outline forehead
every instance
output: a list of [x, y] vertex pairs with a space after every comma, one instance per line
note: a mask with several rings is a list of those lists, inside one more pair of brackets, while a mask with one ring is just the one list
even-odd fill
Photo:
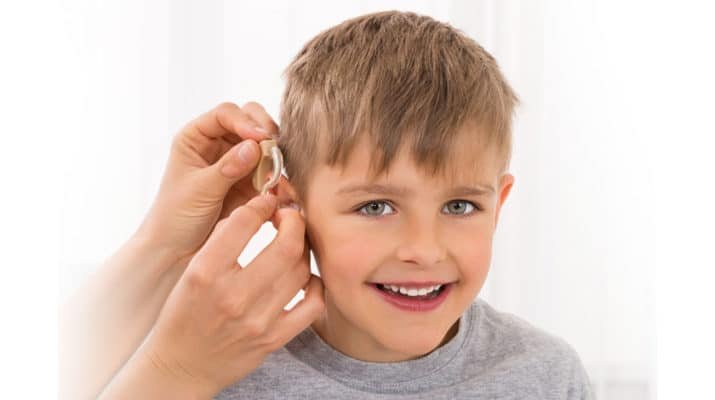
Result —
[[332, 166], [324, 164], [317, 168], [313, 177], [333, 186], [336, 192], [346, 187], [361, 184], [387, 183], [402, 185], [420, 184], [430, 188], [450, 188], [462, 186], [491, 188], [495, 190], [498, 177], [498, 165], [494, 152], [474, 141], [456, 140], [442, 161], [438, 171], [434, 171], [425, 163], [420, 164], [411, 153], [409, 145], [403, 144], [385, 171], [380, 171], [376, 175], [372, 173], [377, 160], [377, 151], [365, 136], [355, 144], [344, 165], [337, 164]]

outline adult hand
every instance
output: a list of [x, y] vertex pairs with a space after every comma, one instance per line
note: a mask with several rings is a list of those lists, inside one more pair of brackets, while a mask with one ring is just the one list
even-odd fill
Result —
[[[209, 399], [227, 386], [240, 380], [261, 364], [266, 356], [284, 345], [319, 317], [324, 309], [324, 289], [320, 279], [310, 273], [308, 248], [305, 244], [305, 224], [299, 212], [291, 207], [276, 209], [278, 201], [272, 194], [255, 197], [219, 222], [207, 241], [194, 256], [166, 301], [157, 321], [146, 340], [102, 394], [101, 399], [137, 398], [176, 398]], [[278, 228], [274, 240], [244, 268], [236, 262], [245, 245], [268, 218]], [[305, 297], [288, 312], [283, 308], [301, 288], [305, 289]]]
[[[218, 220], [223, 218], [257, 194], [251, 183], [251, 173], [259, 159], [260, 151], [257, 141], [278, 136], [278, 127], [261, 105], [250, 101], [241, 107], [231, 103], [224, 103], [187, 124], [174, 138], [165, 172], [156, 198], [136, 234], [152, 243], [154, 247], [170, 252], [178, 260], [188, 261], [204, 242]], [[279, 185], [285, 185], [285, 178], [281, 178]]]
[[[259, 365], [267, 355], [281, 347], [313, 322], [323, 311], [323, 287], [320, 279], [310, 273], [308, 246], [304, 245], [305, 223], [298, 211], [289, 207], [276, 210], [277, 200], [272, 194], [256, 197], [234, 211], [224, 220], [220, 221], [203, 247], [197, 252], [169, 297], [150, 336], [139, 352], [156, 366], [177, 379], [208, 387], [207, 393], [215, 393], [242, 378]], [[274, 215], [273, 222], [278, 231], [272, 242], [244, 268], [237, 264], [237, 259], [244, 247], [263, 223]], [[306, 290], [305, 298], [289, 311], [283, 309], [302, 287]]]

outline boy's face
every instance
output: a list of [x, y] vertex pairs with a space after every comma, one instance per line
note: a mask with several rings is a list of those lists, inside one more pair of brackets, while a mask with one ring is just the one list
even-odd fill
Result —
[[[495, 161], [467, 151], [454, 155], [449, 163], [463, 172], [451, 182], [422, 173], [404, 150], [393, 161], [388, 172], [371, 182], [368, 175], [370, 145], [364, 140], [354, 150], [345, 168], [319, 165], [310, 179], [302, 206], [306, 218], [307, 232], [326, 290], [326, 315], [312, 325], [324, 340], [343, 353], [357, 359], [382, 362], [412, 359], [429, 353], [454, 334], [455, 323], [480, 291], [489, 270], [493, 237], [499, 211], [513, 183], [513, 177], [509, 173], [498, 178]], [[405, 310], [388, 301], [375, 284], [396, 282], [437, 282], [451, 286], [438, 307], [427, 311]], [[459, 188], [480, 189], [468, 193]]]

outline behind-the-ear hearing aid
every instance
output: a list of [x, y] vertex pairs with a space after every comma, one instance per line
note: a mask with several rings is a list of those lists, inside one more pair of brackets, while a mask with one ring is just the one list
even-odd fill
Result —
[[[259, 144], [261, 151], [261, 157], [252, 179], [253, 187], [262, 195], [266, 194], [269, 190], [277, 185], [280, 179], [283, 167], [283, 159], [282, 154], [275, 140], [271, 139], [262, 141]], [[267, 174], [272, 171], [270, 178], [266, 181]]]

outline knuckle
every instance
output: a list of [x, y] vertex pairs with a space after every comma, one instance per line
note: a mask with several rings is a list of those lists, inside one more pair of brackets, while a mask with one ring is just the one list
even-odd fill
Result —
[[278, 242], [278, 248], [279, 254], [285, 258], [292, 259], [296, 259], [301, 257], [303, 252], [303, 244], [302, 240], [284, 240]]
[[247, 101], [243, 106], [243, 108], [256, 108], [262, 110], [263, 110], [263, 106], [258, 103], [254, 101]]
[[220, 313], [231, 318], [236, 318], [244, 314], [245, 310], [245, 306], [244, 302], [234, 296], [224, 296], [218, 303], [218, 308]]
[[232, 111], [238, 109], [240, 109], [236, 104], [231, 102], [225, 101], [226, 102], [222, 102], [215, 108], [216, 110], [217, 111]]
[[186, 276], [187, 282], [190, 287], [197, 288], [205, 288], [211, 286], [212, 282], [212, 279], [208, 273], [201, 268], [192, 268], [186, 271]]
[[263, 336], [267, 329], [268, 324], [264, 321], [260, 319], [253, 319], [244, 323], [243, 329], [246, 334], [250, 336], [256, 337]]

